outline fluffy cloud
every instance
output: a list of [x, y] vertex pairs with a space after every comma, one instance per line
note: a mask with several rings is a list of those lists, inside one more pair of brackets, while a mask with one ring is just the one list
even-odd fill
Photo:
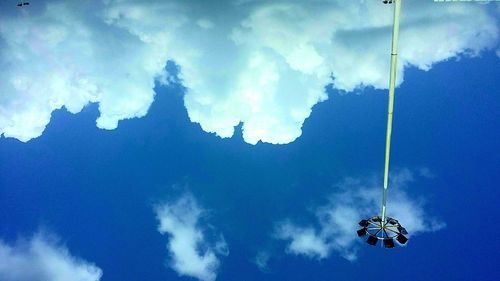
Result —
[[156, 206], [156, 214], [159, 221], [158, 231], [169, 236], [169, 240], [167, 247], [170, 253], [170, 259], [169, 263], [172, 269], [176, 271], [179, 275], [195, 277], [200, 280], [207, 281], [215, 280], [220, 262], [219, 257], [228, 255], [228, 249], [225, 241], [222, 235], [209, 235], [207, 225], [203, 227], [201, 224], [205, 212], [191, 195], [184, 195], [175, 202]]
[[[47, 3], [39, 2], [25, 9], [23, 15], [2, 17], [0, 21], [0, 32], [2, 49], [0, 55], [1, 71], [0, 130], [6, 137], [14, 137], [22, 141], [27, 141], [41, 134], [50, 120], [51, 112], [64, 106], [71, 113], [80, 112], [84, 106], [90, 102], [99, 103], [100, 116], [97, 120], [97, 126], [104, 129], [116, 129], [119, 120], [144, 116], [153, 100], [154, 77], [159, 74], [165, 64], [166, 56], [157, 50], [155, 44], [147, 44], [138, 37], [114, 26], [112, 10], [104, 14], [94, 15], [90, 7], [84, 7], [83, 1], [68, 3], [52, 1]], [[1, 9], [7, 11], [13, 9], [10, 5]]]
[[271, 257], [270, 253], [266, 251], [261, 251], [257, 253], [257, 254], [253, 259], [252, 261], [259, 269], [260, 270], [264, 272], [268, 271], [268, 263]]
[[[328, 98], [323, 88], [330, 83], [339, 90], [352, 91], [359, 87], [370, 86], [381, 89], [386, 88], [389, 63], [389, 49], [392, 18], [390, 6], [374, 1], [343, 1], [339, 0], [295, 1], [166, 1], [98, 0], [92, 1], [38, 1], [26, 9], [20, 9], [4, 1], [0, 5], [3, 14], [0, 20], [0, 82], [0, 134], [26, 141], [42, 134], [53, 110], [63, 107], [76, 114], [88, 103], [98, 103], [100, 114], [96, 126], [105, 129], [115, 129], [120, 120], [144, 116], [154, 99], [154, 80], [166, 83], [168, 75], [164, 71], [166, 60], [174, 60], [180, 67], [180, 78], [186, 89], [184, 100], [190, 120], [200, 124], [202, 129], [222, 137], [232, 137], [236, 125], [243, 123], [243, 136], [246, 142], [288, 143], [300, 136], [303, 122], [309, 116], [314, 105]], [[487, 10], [492, 5], [446, 4], [437, 5], [429, 1], [408, 1], [403, 4], [400, 53], [399, 84], [402, 80], [404, 67], [411, 66], [427, 71], [435, 63], [465, 54], [475, 56], [483, 50], [496, 47], [498, 36], [496, 20]]]
[[[356, 260], [357, 244], [358, 238], [355, 233], [358, 228], [357, 222], [380, 213], [381, 189], [379, 180], [371, 179], [363, 180], [348, 178], [338, 186], [340, 191], [330, 196], [328, 204], [318, 207], [315, 211], [318, 227], [298, 225], [289, 220], [279, 223], [276, 232], [276, 238], [288, 241], [287, 250], [290, 254], [302, 255], [318, 259], [326, 258], [334, 252], [349, 260]], [[417, 199], [413, 199], [408, 196], [405, 190], [408, 184], [414, 182], [414, 174], [410, 171], [405, 169], [393, 174], [391, 179], [388, 209], [388, 216], [398, 219], [411, 235], [417, 235], [424, 232], [432, 232], [443, 228], [445, 224], [425, 213], [423, 203]]]
[[73, 256], [69, 253], [68, 249], [56, 242], [53, 237], [50, 237], [44, 234], [39, 234], [26, 241], [20, 241], [12, 245], [0, 240], [0, 279], [6, 281], [25, 281], [40, 280], [63, 281], [97, 281], [101, 279], [102, 273], [101, 269], [88, 262]]

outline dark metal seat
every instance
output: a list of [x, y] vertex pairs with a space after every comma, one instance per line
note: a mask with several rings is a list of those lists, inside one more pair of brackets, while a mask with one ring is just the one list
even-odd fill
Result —
[[363, 229], [359, 229], [357, 232], [357, 235], [360, 237], [365, 236], [367, 233], [367, 229], [365, 228], [361, 228]]
[[395, 246], [395, 244], [392, 238], [387, 238], [383, 240], [384, 244], [384, 247], [387, 248], [394, 248]]
[[369, 236], [366, 242], [370, 245], [375, 246], [377, 244], [378, 240], [376, 237], [370, 236]]
[[396, 238], [396, 239], [399, 243], [403, 245], [407, 243], [408, 239], [408, 238], [401, 234], [398, 234]]

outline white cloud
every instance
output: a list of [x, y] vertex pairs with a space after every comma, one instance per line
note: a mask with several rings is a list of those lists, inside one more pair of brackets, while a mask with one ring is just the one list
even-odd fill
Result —
[[[225, 137], [232, 136], [236, 125], [243, 123], [243, 136], [246, 142], [288, 143], [300, 136], [303, 122], [310, 114], [313, 106], [327, 98], [323, 88], [331, 82], [330, 73], [334, 76], [333, 86], [350, 92], [357, 87], [368, 86], [382, 89], [387, 87], [391, 26], [391, 8], [376, 1], [231, 1], [214, 3], [206, 1], [160, 1], [104, 0], [100, 1], [38, 1], [20, 13], [20, 9], [3, 1], [0, 7], [5, 14], [0, 19], [0, 82], [0, 134], [25, 141], [41, 135], [49, 121], [52, 111], [64, 106], [70, 112], [77, 113], [89, 102], [98, 103], [100, 114], [96, 126], [105, 129], [115, 129], [120, 120], [144, 116], [154, 98], [154, 77], [165, 77], [163, 67], [168, 59], [174, 59], [181, 67], [180, 77], [187, 90], [184, 100], [190, 120], [200, 124], [203, 130]], [[429, 1], [408, 1], [404, 3], [401, 31], [399, 83], [403, 77], [403, 65], [428, 70], [435, 63], [465, 54], [476, 55], [482, 50], [496, 48], [498, 33], [495, 17], [486, 11], [492, 6], [463, 4], [437, 5]]]
[[71, 255], [66, 247], [56, 242], [53, 237], [50, 237], [45, 234], [38, 234], [28, 240], [24, 241], [19, 241], [12, 245], [0, 240], [0, 280], [7, 281], [27, 281], [40, 280], [63, 281], [97, 281], [101, 279], [102, 273], [101, 269], [97, 267], [93, 264]]
[[[361, 220], [375, 215], [380, 212], [381, 190], [380, 181], [372, 178], [363, 180], [348, 178], [338, 186], [339, 191], [330, 196], [328, 204], [316, 208], [315, 213], [318, 227], [312, 226], [300, 226], [290, 220], [286, 220], [279, 223], [276, 232], [276, 238], [287, 241], [287, 252], [298, 255], [302, 255], [318, 259], [326, 258], [334, 252], [349, 260], [356, 260], [359, 239], [356, 234], [358, 227], [357, 223]], [[391, 179], [388, 206], [388, 216], [397, 218], [412, 236], [420, 233], [437, 231], [446, 225], [424, 211], [424, 204], [418, 199], [410, 198], [406, 192], [407, 185], [415, 181], [412, 171], [405, 169], [391, 175]]]
[[202, 226], [201, 222], [206, 212], [202, 209], [191, 195], [186, 194], [175, 202], [163, 204], [156, 207], [156, 214], [159, 221], [158, 232], [169, 235], [169, 240], [167, 247], [170, 253], [169, 266], [181, 276], [190, 276], [205, 281], [211, 281], [216, 279], [217, 271], [220, 264], [219, 257], [228, 255], [228, 250], [227, 245], [222, 235], [215, 235], [215, 237], [210, 237], [206, 230], [208, 225]]
[[264, 272], [268, 271], [268, 263], [271, 256], [269, 252], [265, 251], [261, 251], [257, 253], [253, 260], [252, 260], [259, 269], [260, 270]]
[[425, 167], [422, 167], [418, 169], [418, 171], [419, 175], [425, 178], [431, 179], [436, 178], [436, 176], [429, 168]]

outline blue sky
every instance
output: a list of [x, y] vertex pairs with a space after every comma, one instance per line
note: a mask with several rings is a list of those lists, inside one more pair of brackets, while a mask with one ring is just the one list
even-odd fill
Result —
[[[387, 101], [386, 78], [390, 34], [390, 12], [380, 2], [341, 6], [336, 2], [314, 22], [308, 18], [327, 4], [295, 2], [275, 8], [260, 2], [241, 3], [237, 13], [222, 3], [219, 12], [189, 0], [184, 8], [157, 6], [158, 10], [142, 10], [126, 1], [72, 5], [38, 2], [24, 12], [6, 9], [3, 26], [27, 23], [14, 35], [1, 29], [2, 61], [0, 103], [0, 125], [4, 135], [0, 140], [0, 280], [104, 280], [358, 280], [379, 269], [407, 280], [496, 280], [500, 245], [494, 234], [499, 230], [498, 207], [500, 116], [498, 40], [498, 5], [449, 7], [409, 3], [406, 9], [418, 9], [402, 21], [401, 62], [405, 62], [404, 79], [396, 90], [389, 209], [411, 233], [409, 245], [390, 250], [368, 246], [355, 235], [357, 220], [378, 213], [382, 180]], [[337, 17], [333, 28], [324, 30], [321, 20], [331, 15], [375, 16], [357, 31]], [[199, 30], [187, 24], [178, 31], [162, 30], [164, 11], [172, 9], [172, 23], [194, 20]], [[295, 35], [286, 37], [303, 47], [289, 49], [278, 40], [275, 31]], [[96, 19], [102, 9], [111, 21], [106, 31]], [[312, 29], [332, 36], [326, 41], [311, 39]], [[232, 27], [234, 44], [219, 41]], [[449, 40], [429, 43], [425, 40], [433, 40], [444, 29]], [[204, 51], [210, 55], [189, 57], [190, 50]], [[116, 55], [109, 50], [123, 43], [122, 54]], [[290, 14], [302, 19], [295, 25], [287, 20]], [[336, 78], [332, 82], [322, 76], [325, 69]], [[27, 56], [6, 58], [8, 54], [18, 55], [20, 46]], [[67, 17], [55, 17], [60, 10], [69, 11]], [[69, 82], [52, 81], [52, 77], [67, 78]], [[272, 32], [264, 35], [263, 22]], [[297, 54], [310, 60], [297, 61]]]

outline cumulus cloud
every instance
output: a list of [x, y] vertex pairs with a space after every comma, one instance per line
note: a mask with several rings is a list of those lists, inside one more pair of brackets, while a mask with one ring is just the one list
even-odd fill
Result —
[[259, 251], [253, 259], [253, 262], [259, 269], [260, 270], [264, 272], [268, 271], [268, 264], [271, 257], [270, 253], [266, 251]]
[[[334, 252], [349, 260], [357, 259], [357, 247], [359, 240], [355, 232], [359, 228], [356, 222], [380, 213], [381, 190], [380, 181], [373, 179], [357, 179], [349, 178], [338, 185], [339, 191], [331, 195], [327, 204], [315, 209], [316, 226], [305, 226], [299, 225], [290, 220], [286, 220], [279, 223], [276, 230], [276, 238], [287, 241], [287, 252], [297, 255], [302, 255], [317, 259], [327, 258]], [[406, 192], [407, 186], [414, 181], [414, 173], [409, 170], [405, 169], [391, 175], [390, 191], [388, 209], [388, 216], [397, 218], [412, 236], [422, 233], [436, 231], [445, 227], [444, 223], [425, 212], [424, 205], [421, 200], [412, 198]]]
[[[330, 83], [338, 90], [352, 91], [359, 87], [372, 86], [379, 89], [387, 88], [392, 17], [390, 7], [377, 1], [351, 1], [333, 0], [299, 1], [158, 1], [107, 0], [97, 1], [47, 1], [34, 2], [28, 9], [19, 9], [4, 0], [0, 5], [3, 14], [0, 20], [0, 82], [0, 134], [26, 141], [42, 134], [54, 110], [63, 107], [76, 114], [88, 103], [98, 103], [100, 115], [97, 121], [98, 128], [115, 129], [120, 120], [144, 116], [154, 99], [154, 82], [167, 83], [164, 67], [167, 60], [174, 60], [180, 67], [179, 77], [186, 90], [184, 101], [190, 120], [199, 124], [203, 130], [224, 137], [232, 137], [235, 126], [242, 123], [244, 141], [254, 144], [260, 141], [274, 143], [289, 143], [301, 135], [301, 128], [314, 105], [328, 98], [323, 88]], [[413, 66], [428, 71], [435, 63], [465, 54], [475, 56], [483, 50], [497, 48], [498, 32], [495, 17], [486, 11], [492, 6], [467, 4], [437, 5], [429, 1], [408, 1], [404, 3], [401, 29], [399, 84], [403, 81], [403, 67]]]
[[101, 269], [97, 267], [93, 264], [79, 258], [72, 256], [66, 247], [58, 243], [55, 238], [44, 234], [38, 234], [27, 240], [19, 241], [13, 244], [8, 243], [0, 240], [0, 279], [4, 281], [25, 281], [40, 280], [63, 281], [97, 281], [101, 279], [102, 273]]
[[210, 226], [201, 224], [206, 213], [191, 195], [187, 194], [172, 203], [168, 203], [160, 205], [156, 207], [156, 216], [160, 223], [158, 227], [159, 232], [169, 236], [169, 241], [167, 245], [170, 255], [169, 264], [172, 269], [182, 276], [190, 276], [205, 281], [211, 281], [216, 279], [218, 268], [220, 264], [219, 257], [228, 255], [228, 250], [227, 245], [222, 235], [215, 235], [212, 227], [212, 232], [208, 231]]

